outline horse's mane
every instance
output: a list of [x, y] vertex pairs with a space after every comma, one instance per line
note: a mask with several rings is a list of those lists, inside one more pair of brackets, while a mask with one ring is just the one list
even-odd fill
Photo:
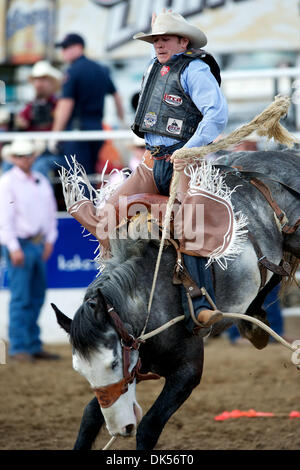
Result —
[[[141, 262], [149, 241], [144, 239], [132, 240], [128, 238], [124, 240], [120, 239], [110, 240], [111, 252], [111, 258], [106, 261], [104, 270], [89, 286], [86, 293], [85, 298], [93, 296], [96, 290], [100, 289], [107, 301], [118, 311], [118, 309], [123, 310], [126, 304], [131, 304], [131, 298], [134, 296], [136, 283], [136, 269], [137, 263]], [[126, 306], [131, 307], [131, 305]]]
[[75, 315], [71, 324], [70, 335], [70, 342], [72, 346], [81, 355], [86, 358], [88, 358], [91, 351], [96, 349], [101, 339], [102, 343], [105, 336], [106, 327], [105, 324], [105, 319], [103, 315], [97, 315], [97, 308], [96, 310], [97, 300], [94, 298], [89, 298], [84, 301], [75, 314]]
[[71, 324], [70, 339], [71, 345], [84, 357], [88, 357], [91, 351], [96, 349], [100, 341], [105, 344], [109, 339], [107, 328], [110, 319], [100, 313], [105, 311], [104, 305], [97, 308], [97, 302], [101, 303], [101, 299], [99, 300], [98, 290], [99, 288], [106, 301], [113, 305], [117, 312], [125, 309], [129, 311], [133, 309], [133, 296], [135, 291], [136, 279], [136, 264], [141, 261], [149, 240], [111, 240], [111, 252], [112, 256], [107, 262], [104, 270], [88, 287], [82, 304], [77, 311]]

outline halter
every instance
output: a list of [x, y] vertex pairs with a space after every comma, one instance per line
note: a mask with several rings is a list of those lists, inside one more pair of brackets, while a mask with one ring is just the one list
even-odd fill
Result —
[[159, 379], [159, 375], [151, 373], [145, 374], [140, 373], [141, 363], [140, 357], [130, 373], [129, 369], [131, 360], [131, 354], [133, 350], [138, 350], [140, 345], [143, 341], [143, 340], [134, 337], [133, 335], [129, 334], [122, 321], [112, 306], [111, 307], [107, 302], [108, 312], [116, 330], [119, 336], [122, 349], [123, 377], [119, 382], [114, 383], [101, 387], [93, 388], [100, 406], [103, 408], [107, 408], [113, 405], [120, 396], [128, 391], [128, 385], [132, 383], [136, 379], [137, 383], [144, 380]]

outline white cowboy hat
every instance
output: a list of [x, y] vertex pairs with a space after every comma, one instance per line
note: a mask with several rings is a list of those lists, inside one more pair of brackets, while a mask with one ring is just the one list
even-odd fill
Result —
[[11, 161], [11, 146], [10, 144], [6, 144], [2, 147], [1, 152], [1, 156], [2, 160], [10, 163]]
[[42, 154], [46, 150], [46, 145], [44, 141], [39, 140], [33, 141], [17, 139], [10, 144], [4, 145], [1, 150], [1, 154], [2, 160], [12, 163], [12, 157], [15, 156], [28, 156], [28, 157], [32, 156], [36, 157]]
[[31, 73], [29, 78], [31, 79], [43, 77], [49, 77], [57, 81], [57, 82], [61, 82], [63, 75], [59, 70], [52, 66], [49, 62], [45, 61], [38, 61], [40, 62], [36, 62], [32, 68]]
[[36, 153], [36, 146], [34, 142], [29, 140], [15, 139], [10, 146], [10, 154], [13, 156], [28, 156], [35, 155]]
[[207, 39], [205, 34], [198, 28], [192, 25], [185, 20], [183, 16], [177, 13], [169, 12], [165, 12], [167, 13], [162, 13], [157, 16], [152, 27], [152, 32], [147, 34], [142, 32], [138, 33], [133, 36], [133, 39], [137, 39], [145, 41], [151, 43], [153, 43], [155, 36], [162, 35], [175, 35], [184, 37], [189, 39], [192, 47], [197, 48], [201, 48], [207, 44]]

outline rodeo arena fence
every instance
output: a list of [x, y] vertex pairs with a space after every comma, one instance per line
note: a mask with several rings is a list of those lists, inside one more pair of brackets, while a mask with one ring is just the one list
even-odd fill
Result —
[[[40, 319], [43, 342], [66, 342], [65, 334], [58, 327], [50, 305], [51, 301], [61, 306], [62, 311], [69, 312], [75, 312], [81, 302], [86, 288], [93, 279], [97, 273], [97, 266], [94, 260], [97, 243], [90, 237], [82, 237], [82, 227], [66, 212], [57, 212], [59, 236], [52, 256], [48, 263], [48, 289], [47, 296]], [[0, 132], [0, 143], [9, 142], [16, 139], [23, 139], [45, 141], [95, 141], [99, 140], [126, 141], [132, 141], [133, 137], [132, 130], [83, 131], [41, 132]], [[230, 80], [261, 79], [270, 78], [274, 80], [274, 96], [279, 92], [278, 85], [280, 79], [284, 78], [289, 80], [291, 103], [291, 111], [296, 130], [300, 129], [300, 67], [254, 71], [228, 71], [222, 73], [223, 84]], [[0, 265], [0, 287], [1, 305], [8, 305], [8, 294], [5, 277], [5, 266]], [[300, 311], [300, 307], [283, 309], [283, 316], [300, 316]], [[4, 314], [5, 319], [0, 326], [0, 338], [5, 338], [7, 329], [8, 317], [7, 310]], [[89, 175], [91, 182], [100, 182], [101, 174]], [[293, 136], [300, 142], [300, 132], [294, 132]], [[55, 184], [61, 184], [57, 177], [51, 181]], [[300, 272], [296, 273], [296, 279], [300, 281]]]

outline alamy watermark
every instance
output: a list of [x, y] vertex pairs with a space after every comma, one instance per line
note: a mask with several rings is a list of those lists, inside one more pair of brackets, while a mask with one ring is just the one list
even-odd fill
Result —
[[[99, 220], [96, 230], [96, 235], [99, 240], [112, 239], [146, 239], [159, 240], [161, 234], [158, 226], [163, 223], [167, 206], [166, 204], [151, 204], [151, 209], [144, 203], [135, 203], [130, 205], [126, 196], [120, 197], [118, 206], [108, 203], [102, 208], [97, 210], [97, 217]], [[172, 232], [173, 239], [181, 240], [184, 238], [186, 248], [190, 250], [194, 248], [202, 248], [204, 243], [204, 204], [174, 204], [172, 211], [170, 222], [167, 227], [167, 236]], [[129, 219], [138, 221], [129, 226], [129, 231], [124, 223]], [[137, 215], [141, 215], [140, 220], [136, 219]], [[149, 225], [149, 221], [155, 222]]]

